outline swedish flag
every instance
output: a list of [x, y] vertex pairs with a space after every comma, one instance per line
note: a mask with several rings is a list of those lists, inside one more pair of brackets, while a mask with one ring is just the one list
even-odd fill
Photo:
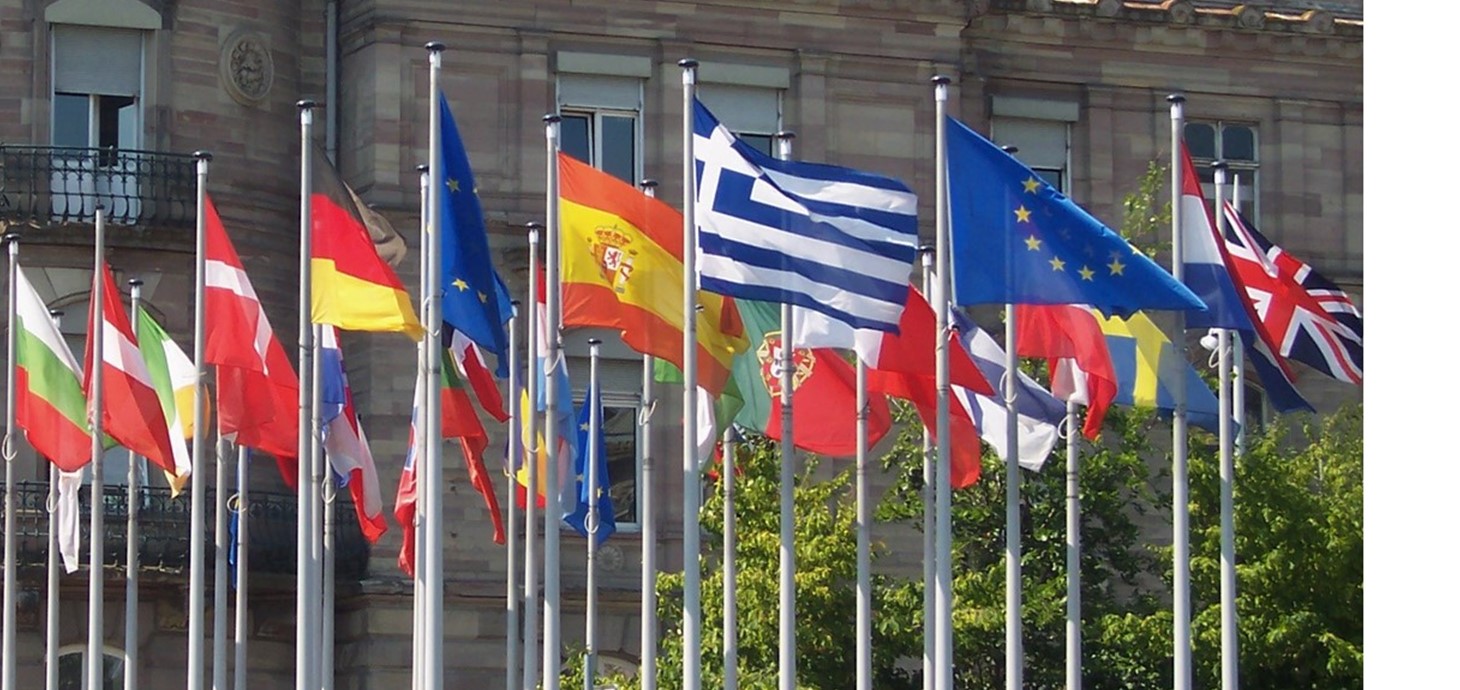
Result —
[[1219, 403], [1211, 389], [1190, 364], [1179, 357], [1173, 344], [1144, 312], [1136, 312], [1126, 319], [1105, 316], [1096, 310], [1095, 315], [1100, 324], [1117, 375], [1118, 390], [1113, 403], [1137, 407], [1155, 408], [1168, 414], [1174, 409], [1174, 399], [1170, 387], [1176, 376], [1185, 376], [1189, 424], [1218, 433]]

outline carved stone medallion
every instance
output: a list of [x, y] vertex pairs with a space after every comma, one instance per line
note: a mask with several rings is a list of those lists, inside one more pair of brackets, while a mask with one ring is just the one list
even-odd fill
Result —
[[271, 89], [274, 76], [274, 65], [267, 39], [262, 33], [252, 30], [238, 30], [224, 42], [219, 61], [222, 81], [226, 90], [233, 99], [242, 105], [256, 107], [264, 103]]

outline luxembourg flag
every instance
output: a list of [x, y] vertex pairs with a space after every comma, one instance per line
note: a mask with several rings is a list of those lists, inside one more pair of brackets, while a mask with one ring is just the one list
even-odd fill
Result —
[[369, 543], [374, 544], [387, 529], [377, 471], [368, 443], [361, 428], [345, 373], [335, 327], [324, 325], [321, 329], [319, 350], [321, 414], [325, 453], [335, 474], [344, 478], [351, 493], [362, 532]]

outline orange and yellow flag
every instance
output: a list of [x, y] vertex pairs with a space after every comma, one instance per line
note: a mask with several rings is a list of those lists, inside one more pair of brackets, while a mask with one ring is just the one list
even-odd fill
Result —
[[[683, 367], [683, 216], [665, 203], [649, 197], [620, 180], [564, 154], [559, 154], [563, 327], [601, 327], [618, 329], [628, 347]], [[733, 300], [700, 290], [697, 300], [702, 307], [697, 316], [698, 384], [718, 397], [729, 377], [733, 355], [748, 348], [748, 340]]]

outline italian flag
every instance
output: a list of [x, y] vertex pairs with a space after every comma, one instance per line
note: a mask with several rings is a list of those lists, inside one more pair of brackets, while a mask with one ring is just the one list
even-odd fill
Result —
[[[199, 426], [194, 421], [194, 402], [198, 393], [196, 368], [182, 349], [150, 315], [146, 310], [139, 308], [136, 329], [139, 349], [155, 387], [165, 420], [176, 469], [176, 473], [166, 473], [174, 498], [181, 493], [191, 473], [190, 450], [187, 443]], [[204, 421], [200, 428], [207, 429], [207, 401], [205, 397]]]
[[87, 418], [86, 397], [81, 386], [81, 370], [51, 318], [48, 309], [22, 270], [17, 268], [17, 350], [16, 355], [17, 423], [24, 431], [31, 446], [62, 470], [70, 472], [79, 470], [91, 461], [91, 442]]

